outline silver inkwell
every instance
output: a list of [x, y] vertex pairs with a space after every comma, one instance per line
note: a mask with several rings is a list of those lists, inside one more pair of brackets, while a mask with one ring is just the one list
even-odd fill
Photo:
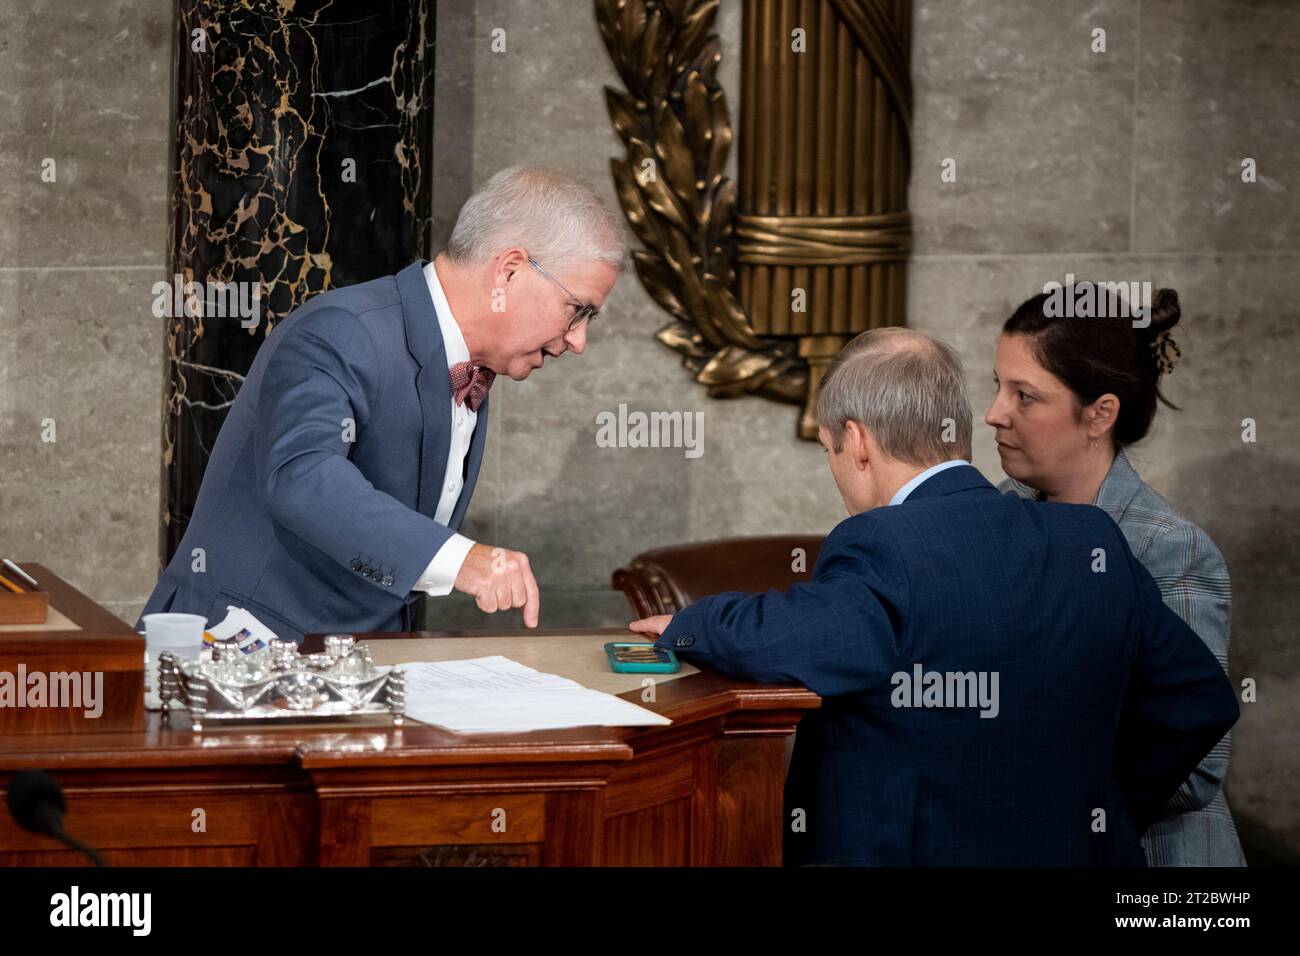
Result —
[[237, 642], [217, 642], [212, 646], [211, 659], [189, 660], [164, 651], [159, 659], [159, 694], [165, 719], [175, 705], [189, 710], [193, 732], [201, 731], [205, 721], [341, 718], [365, 715], [390, 715], [394, 726], [403, 725], [405, 701], [405, 672], [400, 668], [375, 665], [367, 644], [358, 644], [352, 635], [327, 635], [324, 640], [324, 653], [303, 655], [294, 641], [271, 640], [267, 646], [247, 653]]

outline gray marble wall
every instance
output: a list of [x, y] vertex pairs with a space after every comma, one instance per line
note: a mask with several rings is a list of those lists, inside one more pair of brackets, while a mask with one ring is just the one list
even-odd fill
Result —
[[[157, 577], [161, 412], [164, 321], [153, 317], [151, 288], [166, 272], [168, 115], [171, 90], [171, 4], [166, 0], [106, 0], [92, 5], [69, 0], [48, 0], [0, 7], [0, 553], [49, 566], [119, 615], [133, 621]], [[42, 180], [51, 160], [54, 182]]]
[[[1295, 176], [1300, 6], [1283, 2], [919, 0], [913, 46], [916, 103], [912, 200], [918, 239], [909, 288], [911, 324], [951, 340], [966, 358], [980, 415], [990, 397], [995, 333], [1011, 307], [1066, 273], [1176, 287], [1183, 301], [1182, 359], [1166, 390], [1181, 412], [1160, 411], [1152, 437], [1131, 455], [1143, 475], [1211, 534], [1226, 555], [1234, 582], [1233, 678], [1258, 681], [1258, 702], [1242, 706], [1228, 795], [1240, 821], [1300, 853], [1300, 572], [1297, 329], [1300, 310], [1300, 189]], [[164, 273], [169, 8], [165, 0], [115, 0], [90, 13], [74, 2], [35, 4], [0, 23], [0, 515], [0, 550], [49, 564], [130, 620], [154, 582], [163, 328], [149, 313], [149, 286]], [[495, 385], [490, 447], [466, 533], [529, 553], [540, 578], [546, 625], [623, 621], [624, 601], [609, 591], [609, 573], [641, 550], [685, 540], [756, 533], [827, 531], [843, 513], [819, 449], [793, 438], [796, 410], [753, 399], [712, 403], [652, 334], [665, 320], [631, 275], [617, 287], [583, 357], [568, 356], [527, 381]], [[439, 5], [435, 184], [435, 238], [445, 239], [462, 200], [498, 168], [514, 162], [556, 162], [585, 177], [613, 201], [607, 161], [621, 149], [603, 110], [602, 85], [615, 82], [587, 3], [566, 0], [442, 0]], [[595, 416], [618, 407], [704, 412], [704, 455], [687, 460], [680, 449], [599, 449]], [[723, 79], [736, 109], [739, 3], [722, 3]], [[430, 602], [429, 626], [494, 625], [456, 596]], [[977, 425], [975, 461], [992, 478], [1001, 478], [989, 428]], [[58, 160], [58, 184], [40, 183], [42, 158]], [[1257, 160], [1259, 182], [1241, 183], [1242, 158]], [[56, 419], [58, 442], [40, 442], [41, 419]], [[1093, 28], [1106, 29], [1107, 52], [1089, 52]], [[1258, 442], [1241, 442], [1242, 418], [1257, 422]], [[940, 182], [940, 163], [956, 159], [957, 182]], [[489, 34], [505, 28], [506, 52], [491, 52]]]

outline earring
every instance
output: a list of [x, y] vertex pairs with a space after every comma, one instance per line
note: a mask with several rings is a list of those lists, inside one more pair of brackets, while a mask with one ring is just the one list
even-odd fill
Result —
[[1095, 436], [1089, 439], [1089, 447], [1094, 450], [1098, 444], [1098, 440]]

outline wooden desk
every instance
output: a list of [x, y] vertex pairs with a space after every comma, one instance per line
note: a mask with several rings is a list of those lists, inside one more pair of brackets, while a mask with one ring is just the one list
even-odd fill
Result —
[[[159, 713], [146, 713], [142, 731], [0, 736], [0, 785], [17, 769], [48, 769], [65, 789], [69, 832], [102, 850], [111, 865], [779, 865], [781, 857], [785, 739], [819, 698], [804, 688], [736, 682], [706, 671], [657, 685], [657, 701], [645, 704], [636, 691], [623, 695], [674, 720], [670, 727], [588, 728], [499, 735], [461, 735], [413, 722], [397, 729], [385, 722], [216, 727], [194, 735], [182, 713], [168, 723]], [[77, 865], [81, 859], [19, 829], [0, 811], [0, 865]], [[530, 642], [576, 632], [544, 630], [511, 632]], [[358, 635], [359, 639], [452, 636], [429, 633]]]
[[83, 710], [65, 707], [24, 708], [7, 706], [0, 696], [0, 739], [11, 734], [75, 734], [120, 731], [138, 731], [143, 727], [144, 713], [142, 697], [144, 640], [128, 625], [39, 563], [19, 562], [49, 595], [49, 619], [41, 624], [0, 624], [0, 673], [14, 676], [15, 684], [23, 672], [102, 674], [101, 698], [104, 712], [96, 719], [85, 719]]
[[46, 624], [18, 625], [0, 625], [0, 635], [8, 633], [70, 633], [80, 631], [93, 631], [107, 633], [135, 633], [131, 626], [94, 601], [42, 564], [32, 562], [18, 561], [19, 565], [29, 573], [49, 595], [50, 617]]

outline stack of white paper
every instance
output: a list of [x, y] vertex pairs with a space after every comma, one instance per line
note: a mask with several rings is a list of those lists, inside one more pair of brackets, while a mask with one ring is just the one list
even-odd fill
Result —
[[406, 714], [413, 719], [463, 733], [515, 732], [595, 725], [616, 726], [669, 725], [671, 720], [618, 697], [586, 688], [569, 679], [538, 671], [500, 655], [466, 660], [401, 664], [406, 674]]

